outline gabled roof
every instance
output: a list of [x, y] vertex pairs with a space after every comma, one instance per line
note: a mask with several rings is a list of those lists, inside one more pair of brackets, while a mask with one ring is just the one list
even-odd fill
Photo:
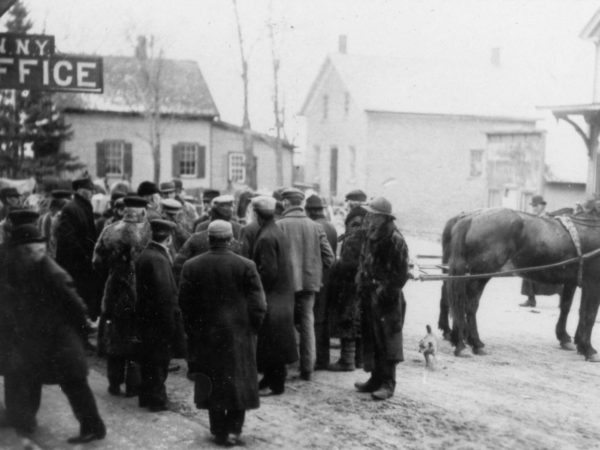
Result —
[[518, 78], [518, 74], [510, 73], [501, 67], [495, 67], [490, 64], [475, 65], [462, 62], [407, 58], [388, 58], [340, 54], [331, 54], [327, 58], [313, 84], [300, 113], [305, 115], [305, 111], [319, 87], [324, 76], [332, 69], [337, 72], [350, 95], [362, 110], [369, 112], [385, 112], [502, 117], [517, 119], [534, 120], [539, 117], [534, 108], [535, 102], [532, 98], [531, 87]]
[[580, 33], [580, 38], [596, 42], [600, 40], [600, 9], [598, 9]]
[[[263, 133], [252, 131], [252, 135], [254, 139], [257, 139], [262, 141], [271, 147], [275, 148], [277, 144], [277, 138], [273, 136]], [[222, 129], [235, 132], [243, 135], [244, 128], [240, 126], [219, 120], [213, 122], [214, 126]], [[280, 140], [282, 148], [291, 151], [296, 147], [284, 138]]]
[[[104, 79], [104, 94], [60, 93], [56, 95], [57, 104], [68, 111], [87, 111], [117, 113], [142, 113], [147, 110], [145, 105], [149, 96], [144, 94], [144, 79], [140, 61], [134, 57], [114, 56], [103, 57]], [[159, 70], [158, 83], [161, 100], [160, 114], [196, 117], [218, 117], [219, 113], [205, 80], [196, 62], [187, 60], [160, 59], [162, 60], [146, 60], [147, 73], [154, 74]]]

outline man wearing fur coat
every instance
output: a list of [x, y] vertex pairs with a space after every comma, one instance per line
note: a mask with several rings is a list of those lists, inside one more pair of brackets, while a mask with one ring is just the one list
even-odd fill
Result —
[[408, 278], [408, 249], [403, 237], [395, 225], [390, 202], [382, 197], [377, 197], [364, 207], [369, 213], [366, 219], [367, 235], [361, 251], [357, 276], [357, 286], [362, 305], [362, 333], [364, 349], [364, 369], [372, 374], [370, 379], [363, 383], [355, 383], [358, 392], [370, 392], [374, 400], [385, 400], [393, 395], [396, 382], [396, 365], [403, 360], [402, 334], [406, 305], [402, 289]]

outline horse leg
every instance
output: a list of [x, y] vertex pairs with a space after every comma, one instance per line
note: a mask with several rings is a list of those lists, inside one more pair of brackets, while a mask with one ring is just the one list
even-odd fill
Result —
[[450, 341], [455, 347], [454, 356], [461, 356], [466, 347], [464, 342], [465, 338], [465, 321], [464, 302], [466, 301], [465, 296], [464, 281], [460, 280], [451, 280], [445, 283], [444, 283], [447, 290], [448, 299], [451, 299], [450, 309], [452, 316], [452, 325]]
[[565, 283], [560, 297], [560, 312], [558, 320], [556, 324], [555, 331], [556, 336], [559, 341], [561, 348], [565, 350], [575, 350], [575, 346], [572, 342], [571, 336], [566, 332], [566, 323], [571, 308], [574, 295], [576, 288], [576, 283]]
[[482, 279], [480, 280], [473, 280], [468, 284], [467, 293], [469, 300], [467, 304], [466, 313], [467, 340], [472, 349], [473, 353], [479, 355], [484, 355], [487, 353], [483, 350], [484, 344], [479, 337], [476, 316], [483, 291], [489, 279]]
[[441, 289], [440, 308], [438, 323], [438, 327], [443, 333], [443, 338], [446, 340], [451, 340], [451, 330], [449, 324], [449, 310], [448, 295], [447, 291], [446, 282], [444, 282]]
[[597, 281], [589, 281], [585, 281], [582, 289], [582, 293], [579, 320], [577, 340], [577, 348], [579, 352], [585, 356], [586, 361], [595, 362], [600, 362], [600, 356], [591, 344], [591, 337], [593, 326], [595, 322], [598, 310], [600, 298], [598, 294], [600, 291], [600, 283]]

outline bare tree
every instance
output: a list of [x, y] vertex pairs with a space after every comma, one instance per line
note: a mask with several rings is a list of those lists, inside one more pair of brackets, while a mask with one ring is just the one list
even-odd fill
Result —
[[272, 7], [272, 3], [269, 4], [270, 16], [267, 25], [269, 35], [271, 50], [273, 77], [273, 93], [272, 97], [275, 129], [276, 131], [276, 145], [275, 149], [276, 155], [276, 181], [277, 187], [283, 186], [283, 166], [282, 143], [281, 141], [284, 124], [283, 112], [280, 106], [279, 100], [280, 94], [280, 84], [279, 75], [281, 64], [280, 55], [276, 47], [275, 32], [275, 24], [273, 18]]
[[232, 0], [236, 22], [242, 69], [241, 77], [243, 81], [244, 99], [243, 124], [242, 123], [243, 133], [243, 145], [245, 157], [246, 179], [247, 185], [252, 189], [257, 189], [256, 160], [254, 156], [253, 141], [248, 109], [249, 98], [248, 87], [249, 80], [248, 71], [248, 58], [244, 46], [244, 42], [241, 24], [236, 0]]

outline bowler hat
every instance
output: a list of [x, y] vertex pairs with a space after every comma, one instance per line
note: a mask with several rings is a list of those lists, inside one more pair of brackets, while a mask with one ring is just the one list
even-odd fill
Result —
[[230, 222], [222, 220], [215, 220], [209, 223], [208, 229], [208, 233], [209, 237], [224, 238], [228, 238], [233, 236], [232, 226]]
[[220, 196], [220, 191], [215, 189], [207, 189], [203, 191], [202, 196], [203, 202], [209, 202], [216, 197]]
[[10, 197], [20, 197], [21, 194], [20, 194], [16, 188], [12, 187], [6, 187], [1, 189], [0, 190], [0, 200], [4, 201], [6, 199]]
[[392, 213], [392, 205], [388, 200], [383, 197], [376, 197], [367, 205], [362, 206], [370, 213], [375, 214], [384, 215], [394, 217]]
[[159, 192], [159, 191], [155, 183], [154, 183], [150, 181], [142, 181], [138, 187], [137, 191], [137, 195], [140, 196], [147, 196], [160, 193]]
[[175, 190], [175, 184], [172, 182], [164, 182], [160, 184], [160, 189], [159, 189], [161, 193], [167, 193], [174, 192]]
[[61, 189], [51, 190], [51, 197], [54, 199], [69, 199], [72, 195], [72, 191], [68, 190]]
[[546, 205], [547, 204], [542, 195], [534, 195], [531, 200], [530, 206]]
[[9, 239], [8, 238], [7, 244], [10, 246], [15, 246], [27, 244], [32, 243], [37, 243], [46, 242], [46, 240], [41, 234], [39, 230], [36, 225], [30, 224], [25, 224], [17, 227], [13, 229]]
[[23, 225], [28, 224], [35, 224], [39, 217], [39, 213], [35, 211], [28, 209], [18, 209], [10, 212], [7, 217], [11, 224], [13, 228]]
[[137, 196], [127, 196], [123, 197], [123, 203], [125, 207], [138, 208], [146, 208], [148, 204], [147, 200], [141, 197]]
[[366, 202], [367, 200], [367, 196], [365, 192], [359, 189], [355, 190], [353, 190], [347, 193], [345, 197], [345, 200], [349, 201], [353, 201]]
[[93, 191], [95, 190], [95, 186], [91, 179], [89, 178], [80, 178], [72, 181], [72, 188], [75, 192], [79, 189], [85, 189]]
[[305, 206], [306, 209], [322, 209], [325, 207], [323, 203], [321, 198], [317, 195], [313, 194], [306, 199]]
[[283, 199], [296, 198], [300, 198], [301, 200], [305, 198], [305, 194], [299, 189], [295, 188], [291, 187], [293, 188], [287, 188], [281, 192], [281, 198]]

